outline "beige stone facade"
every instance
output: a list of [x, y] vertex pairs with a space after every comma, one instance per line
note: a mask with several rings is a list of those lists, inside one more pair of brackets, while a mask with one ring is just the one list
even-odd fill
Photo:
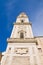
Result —
[[43, 36], [38, 36], [40, 37], [36, 37], [38, 43], [37, 47], [39, 52], [39, 56], [41, 63], [41, 65], [43, 65]]
[[43, 37], [39, 36], [40, 37], [34, 37], [32, 30], [32, 25], [29, 21], [29, 20], [28, 16], [24, 13], [21, 13], [17, 18], [16, 22], [14, 23], [12, 32], [10, 38], [7, 39], [8, 45], [5, 53], [3, 57], [2, 56], [1, 65], [43, 65]]

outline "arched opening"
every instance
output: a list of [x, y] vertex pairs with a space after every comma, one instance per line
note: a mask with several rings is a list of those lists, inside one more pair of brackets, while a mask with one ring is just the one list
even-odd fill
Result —
[[20, 36], [20, 38], [24, 38], [24, 35], [21, 31]]
[[24, 21], [25, 20], [21, 20], [22, 24]]

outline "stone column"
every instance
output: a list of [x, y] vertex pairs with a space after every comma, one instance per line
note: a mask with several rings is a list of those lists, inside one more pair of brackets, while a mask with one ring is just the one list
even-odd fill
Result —
[[4, 56], [3, 57], [1, 61], [1, 65], [5, 65], [5, 63], [7, 56], [6, 55]]
[[40, 55], [39, 57], [37, 46], [35, 44], [34, 48], [36, 59], [37, 65], [41, 65], [40, 62]]
[[30, 65], [34, 65], [33, 57], [32, 50], [32, 46], [29, 47], [29, 48], [30, 60]]

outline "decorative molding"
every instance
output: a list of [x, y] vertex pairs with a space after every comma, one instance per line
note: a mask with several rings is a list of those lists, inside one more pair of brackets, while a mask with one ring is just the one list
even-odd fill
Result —
[[27, 38], [23, 39], [17, 38], [8, 38], [7, 41], [9, 43], [36, 43], [38, 41], [34, 38]]
[[15, 25], [32, 25], [32, 23], [28, 22], [30, 23], [26, 22], [28, 23], [21, 23], [17, 22], [19, 23], [12, 23]]
[[43, 36], [36, 36], [33, 38], [43, 38]]
[[22, 54], [27, 54], [28, 52], [28, 48], [15, 48], [15, 53], [17, 54], [24, 55]]

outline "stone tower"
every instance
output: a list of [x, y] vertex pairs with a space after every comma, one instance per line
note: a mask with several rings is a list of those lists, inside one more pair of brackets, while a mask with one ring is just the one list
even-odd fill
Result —
[[28, 16], [24, 13], [21, 13], [17, 18], [16, 22], [14, 24], [12, 32], [10, 38], [7, 39], [8, 44], [5, 55], [3, 57], [1, 63], [1, 65], [42, 65], [40, 63], [40, 59], [38, 54], [37, 43], [37, 42], [33, 35], [32, 29], [32, 25], [29, 21], [29, 20]]

